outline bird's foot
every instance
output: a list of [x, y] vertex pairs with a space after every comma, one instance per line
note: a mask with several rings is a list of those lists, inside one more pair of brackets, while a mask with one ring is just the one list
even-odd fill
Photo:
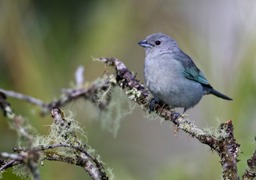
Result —
[[185, 117], [189, 115], [185, 113], [187, 110], [187, 108], [184, 108], [183, 113], [180, 114], [181, 117], [182, 115], [183, 119]]
[[173, 109], [172, 114], [172, 119], [175, 120], [179, 117], [184, 118], [189, 115], [184, 112], [182, 113], [175, 112]]
[[188, 116], [189, 115], [185, 113], [181, 113], [180, 116], [183, 118]]
[[149, 103], [149, 113], [150, 113], [155, 110], [155, 107], [156, 103], [160, 102], [159, 101], [158, 99], [154, 98], [152, 98]]
[[181, 116], [183, 115], [177, 112], [173, 112], [172, 115], [172, 119], [175, 120], [180, 116]]

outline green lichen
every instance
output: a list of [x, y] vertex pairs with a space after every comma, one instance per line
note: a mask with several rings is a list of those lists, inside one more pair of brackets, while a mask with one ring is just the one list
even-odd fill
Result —
[[108, 178], [109, 176], [109, 180], [114, 180], [115, 178], [115, 176], [113, 172], [113, 169], [109, 168], [108, 167], [106, 171]]
[[23, 179], [32, 179], [32, 176], [30, 171], [28, 167], [23, 165], [24, 164], [20, 164], [13, 167], [13, 173], [17, 176]]
[[124, 119], [125, 116], [131, 113], [134, 108], [134, 107], [130, 101], [128, 101], [128, 100], [122, 89], [118, 87], [112, 87], [110, 90], [111, 95], [111, 99], [107, 107], [106, 106], [106, 110], [100, 112], [100, 118], [102, 127], [113, 134], [114, 137], [116, 137], [119, 129], [120, 128], [121, 120]]

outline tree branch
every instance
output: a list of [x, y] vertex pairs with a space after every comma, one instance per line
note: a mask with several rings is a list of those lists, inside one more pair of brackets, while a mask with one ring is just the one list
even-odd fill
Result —
[[[108, 180], [108, 177], [102, 163], [99, 159], [97, 155], [93, 155], [88, 152], [91, 148], [85, 144], [82, 143], [77, 137], [76, 131], [79, 131], [79, 127], [75, 125], [71, 125], [75, 123], [73, 120], [66, 118], [64, 114], [60, 109], [56, 108], [52, 109], [51, 114], [54, 120], [49, 137], [43, 137], [44, 139], [39, 145], [36, 139], [40, 136], [33, 136], [27, 129], [21, 116], [17, 116], [12, 110], [10, 105], [7, 101], [6, 95], [2, 92], [0, 92], [0, 107], [3, 111], [5, 116], [10, 120], [10, 125], [20, 136], [27, 144], [27, 148], [14, 148], [15, 153], [0, 152], [0, 157], [7, 159], [8, 160], [1, 160], [0, 171], [3, 171], [10, 167], [22, 164], [28, 168], [34, 180], [41, 180], [38, 166], [43, 160], [60, 161], [79, 166], [83, 167], [93, 180]], [[64, 150], [59, 148], [69, 149], [73, 150], [73, 154], [70, 154], [70, 151]], [[49, 143], [56, 143], [54, 144], [47, 144]], [[51, 152], [50, 149], [54, 149]]]
[[[157, 104], [155, 108], [155, 113], [166, 120], [173, 122], [178, 128], [198, 139], [201, 143], [206, 144], [220, 156], [222, 168], [222, 175], [223, 179], [238, 179], [237, 168], [237, 158], [239, 150], [240, 145], [236, 141], [233, 135], [233, 128], [232, 121], [228, 121], [220, 124], [219, 129], [219, 133], [217, 136], [199, 128], [194, 124], [182, 115], [177, 115], [174, 110], [171, 110], [170, 107], [162, 102]], [[136, 79], [132, 72], [130, 72], [123, 62], [115, 58], [100, 58], [99, 61], [103, 62], [109, 66], [114, 66], [116, 70], [117, 85], [124, 89], [128, 95], [132, 96], [131, 100], [137, 103], [141, 106], [146, 110], [148, 110], [149, 104], [149, 93], [141, 83]]]
[[247, 160], [247, 164], [249, 168], [249, 169], [246, 170], [242, 177], [243, 180], [253, 180], [256, 176], [256, 149], [253, 155], [250, 159]]
[[[6, 96], [12, 97], [23, 100], [41, 107], [43, 115], [52, 110], [52, 116], [56, 125], [66, 123], [64, 115], [59, 108], [79, 98], [83, 98], [89, 100], [100, 108], [100, 110], [105, 110], [111, 100], [112, 95], [110, 89], [117, 86], [123, 89], [130, 100], [137, 104], [146, 111], [149, 111], [149, 103], [152, 97], [147, 89], [136, 78], [134, 74], [127, 68], [123, 62], [115, 58], [101, 58], [96, 60], [104, 63], [108, 66], [113, 66], [116, 71], [115, 75], [105, 73], [101, 79], [98, 79], [83, 88], [82, 84], [85, 78], [82, 77], [83, 69], [78, 69], [75, 75], [77, 88], [67, 89], [63, 91], [59, 99], [49, 103], [45, 103], [35, 98], [10, 91], [0, 89], [4, 93], [0, 93], [0, 107], [3, 111], [4, 115], [12, 119], [15, 116], [6, 100]], [[222, 168], [222, 175], [223, 179], [239, 179], [237, 172], [238, 155], [240, 150], [240, 146], [236, 141], [234, 134], [234, 129], [231, 119], [219, 125], [217, 133], [212, 133], [199, 128], [184, 115], [178, 113], [162, 102], [155, 103], [154, 112], [160, 117], [175, 124], [178, 129], [182, 130], [198, 140], [202, 143], [207, 145], [219, 155]], [[101, 178], [99, 179], [107, 179], [102, 163], [88, 153], [85, 146], [79, 143], [78, 144], [66, 143], [55, 143], [55, 144], [33, 147], [33, 150], [37, 152], [47, 152], [51, 149], [64, 148], [72, 148], [77, 156], [75, 160], [70, 157], [52, 153], [49, 153], [43, 158], [49, 160], [63, 161], [71, 164], [75, 164], [84, 168], [93, 179]], [[249, 169], [243, 174], [243, 179], [252, 179], [256, 176], [255, 172], [256, 166], [256, 150], [254, 154], [248, 161], [248, 165]], [[13, 161], [11, 157], [10, 160], [5, 162], [1, 167], [2, 169], [16, 165], [17, 161]], [[98, 92], [105, 92], [104, 101], [99, 100]], [[23, 136], [27, 137], [27, 141], [31, 141], [30, 136], [23, 133]], [[29, 150], [24, 150], [21, 152], [31, 152]], [[68, 132], [67, 136], [71, 136]], [[20, 132], [22, 132], [20, 127]], [[73, 135], [72, 137], [76, 139]]]

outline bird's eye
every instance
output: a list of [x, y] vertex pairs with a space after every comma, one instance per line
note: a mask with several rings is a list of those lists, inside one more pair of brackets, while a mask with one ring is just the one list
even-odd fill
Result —
[[161, 43], [161, 41], [155, 41], [156, 46], [157, 45], [160, 45]]

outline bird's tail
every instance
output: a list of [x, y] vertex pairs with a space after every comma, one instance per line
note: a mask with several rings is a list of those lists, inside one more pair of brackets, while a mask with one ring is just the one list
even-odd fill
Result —
[[212, 88], [209, 92], [209, 94], [212, 94], [220, 98], [227, 100], [234, 100], [225, 95]]

